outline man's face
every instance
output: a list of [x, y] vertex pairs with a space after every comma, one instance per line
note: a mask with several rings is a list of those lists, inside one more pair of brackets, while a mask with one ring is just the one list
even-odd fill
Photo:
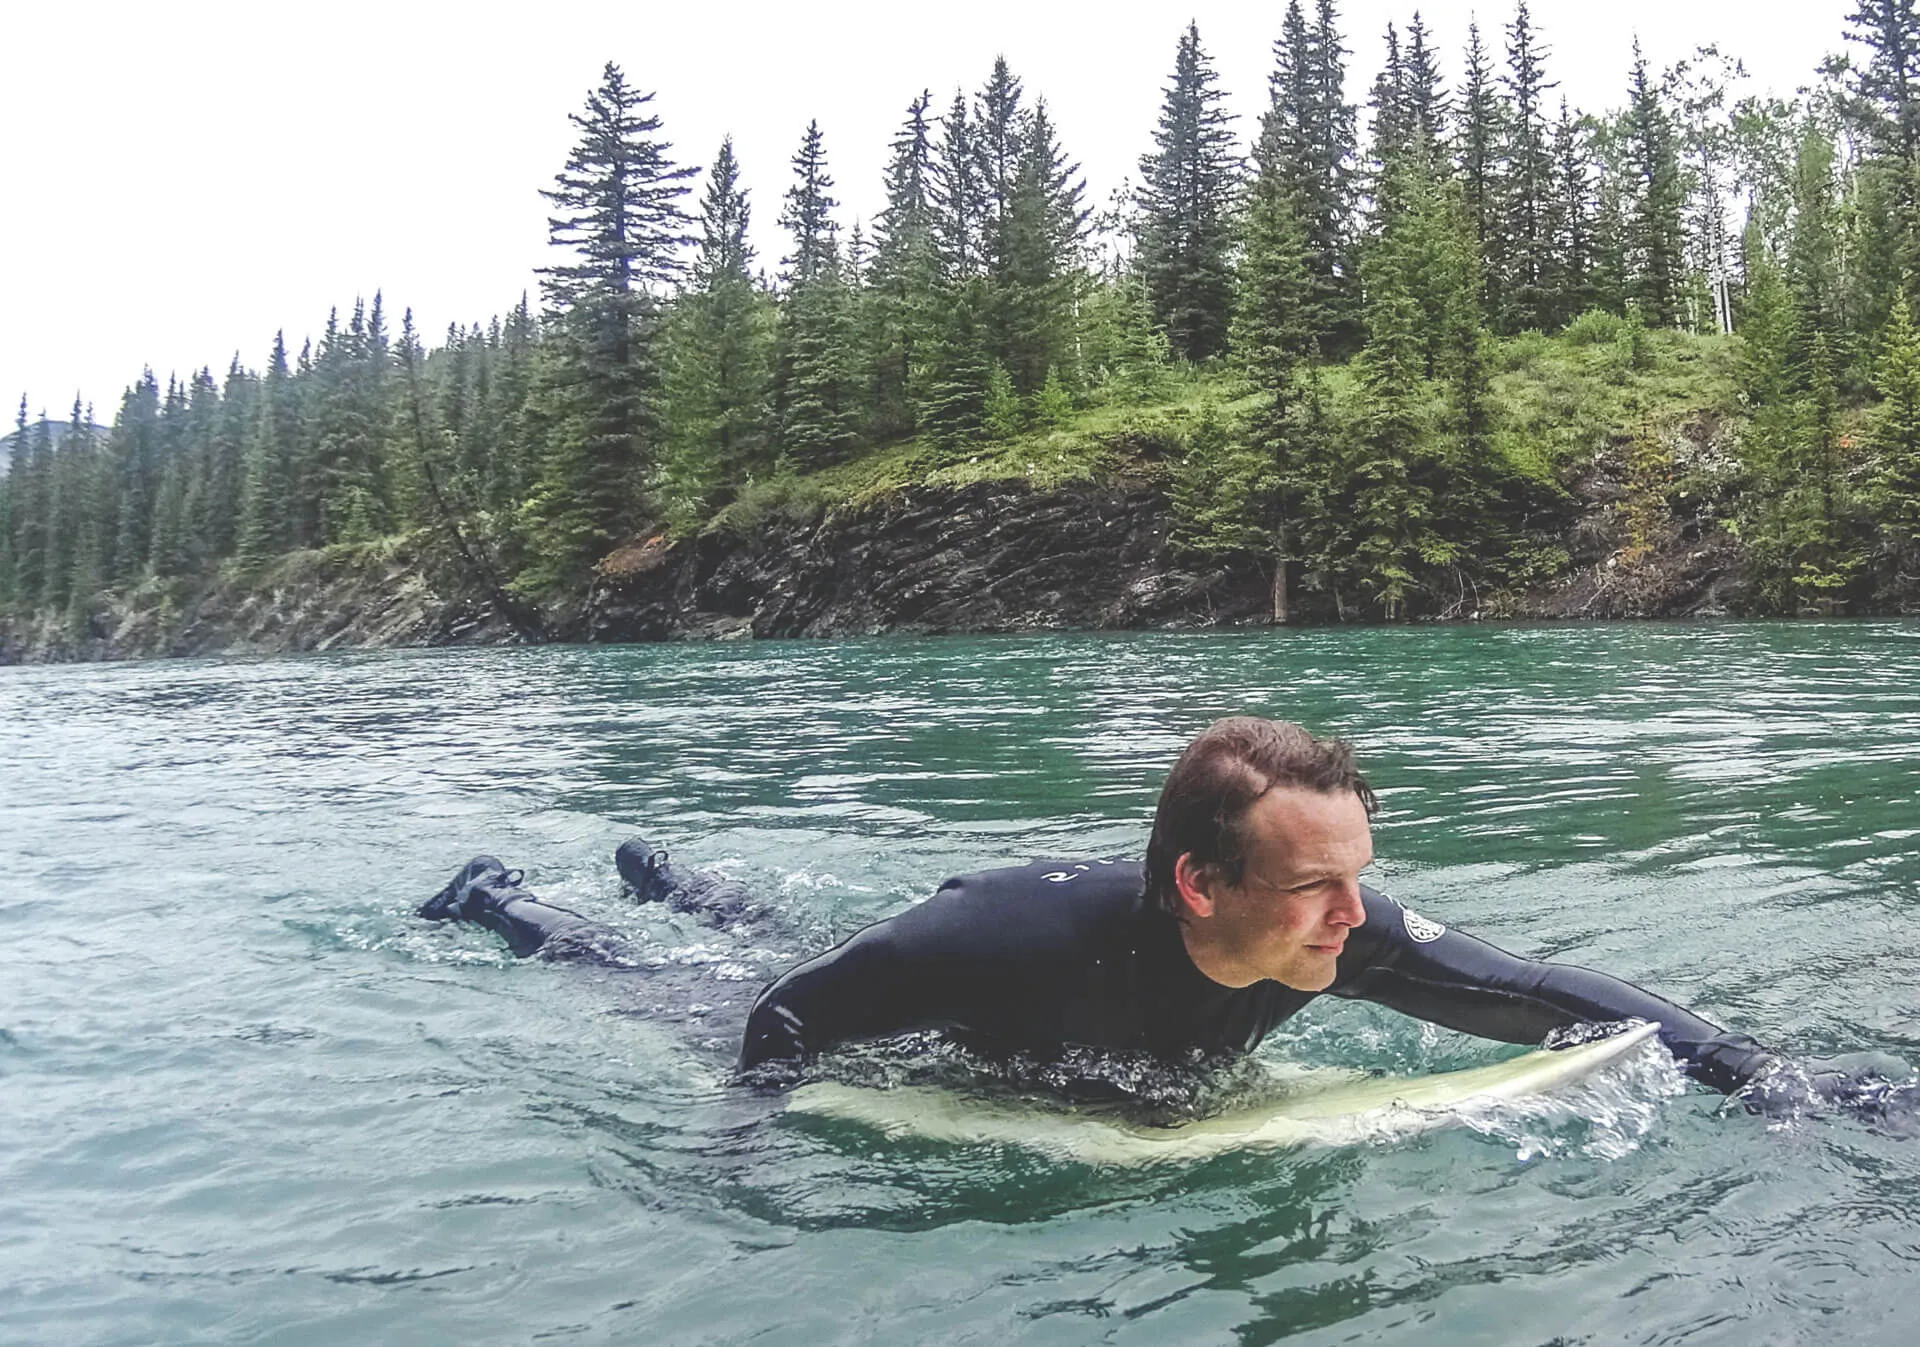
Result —
[[1202, 972], [1225, 985], [1243, 986], [1265, 978], [1302, 991], [1320, 991], [1330, 985], [1349, 930], [1365, 923], [1365, 912], [1359, 894], [1359, 875], [1374, 855], [1365, 807], [1354, 792], [1326, 793], [1298, 788], [1276, 788], [1252, 805], [1245, 823], [1248, 844], [1242, 881], [1236, 885], [1209, 871], [1194, 871], [1185, 856], [1179, 868], [1192, 882], [1181, 886], [1188, 919], [1188, 946]]

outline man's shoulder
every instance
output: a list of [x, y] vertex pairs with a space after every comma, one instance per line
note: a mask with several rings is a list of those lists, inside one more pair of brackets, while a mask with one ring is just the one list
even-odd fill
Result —
[[978, 901], [1065, 902], [1075, 906], [1133, 902], [1145, 891], [1141, 862], [1129, 859], [1102, 858], [1089, 860], [1039, 859], [1019, 866], [999, 867], [956, 876], [943, 881], [936, 893], [936, 897], [968, 897]]

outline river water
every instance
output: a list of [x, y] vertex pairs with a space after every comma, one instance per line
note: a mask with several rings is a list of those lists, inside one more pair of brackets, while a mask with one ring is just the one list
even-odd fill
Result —
[[[679, 1343], [1911, 1342], [1920, 1282], [1920, 1143], [1831, 1118], [1770, 1125], [1651, 1064], [1555, 1106], [1497, 1110], [1421, 1136], [1124, 1171], [1019, 1150], [898, 1140], [788, 1114], [727, 1080], [738, 1012], [769, 972], [923, 896], [946, 874], [1034, 856], [1138, 853], [1162, 774], [1187, 736], [1221, 713], [1268, 713], [1350, 736], [1383, 797], [1376, 881], [1423, 912], [1519, 951], [1606, 968], [1796, 1053], [1920, 1053], [1920, 626], [1867, 623], [1385, 630], [398, 653], [0, 670], [0, 1341], [55, 1344], [575, 1342]], [[529, 886], [630, 934], [653, 973], [619, 975], [508, 957], [489, 934], [416, 921], [411, 909], [479, 850], [526, 868]], [[1269, 1039], [1262, 1058], [1407, 1072], [1494, 1062], [1514, 1050], [1326, 1000]], [[746, 938], [622, 901], [608, 855], [636, 831], [762, 891], [783, 920]]]

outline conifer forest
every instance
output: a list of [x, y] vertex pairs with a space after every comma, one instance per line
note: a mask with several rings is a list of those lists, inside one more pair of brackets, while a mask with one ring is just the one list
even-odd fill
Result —
[[[428, 539], [505, 605], [528, 612], [585, 593], [609, 553], [641, 536], [681, 537], [860, 502], [886, 490], [1005, 477], [1049, 484], [1142, 472], [1163, 484], [1176, 552], [1249, 567], [1271, 591], [1271, 620], [1395, 620], [1460, 612], [1459, 598], [1550, 584], [1569, 567], [1570, 483], [1605, 475], [1625, 568], [1682, 530], [1731, 540], [1749, 572], [1748, 611], [1783, 615], [1879, 612], [1920, 563], [1920, 22], [1915, 0], [1861, 0], [1800, 93], [1734, 98], [1735, 57], [1708, 48], [1664, 69], [1635, 53], [1614, 108], [1575, 108], [1556, 92], [1551, 46], [1525, 4], [1443, 53], [1416, 12], [1387, 32], [1384, 69], [1353, 73], [1334, 0], [1292, 0], [1279, 16], [1263, 117], [1233, 126], [1202, 31], [1172, 31], [1162, 98], [1130, 185], [1095, 200], [1043, 96], [1000, 59], [972, 91], [910, 93], [891, 141], [883, 211], [851, 225], [836, 200], [832, 140], [798, 109], [791, 166], [752, 166], [776, 191], [749, 192], [733, 147], [674, 144], [670, 110], [612, 63], [573, 116], [573, 149], [546, 191], [551, 249], [538, 291], [489, 321], [426, 335], [379, 293], [329, 314], [317, 338], [164, 381], [143, 373], [112, 408], [19, 406], [0, 498], [0, 614], [79, 623], [104, 594], [266, 570], [291, 554]], [[763, 258], [748, 243], [751, 212], [777, 211], [785, 253]]]

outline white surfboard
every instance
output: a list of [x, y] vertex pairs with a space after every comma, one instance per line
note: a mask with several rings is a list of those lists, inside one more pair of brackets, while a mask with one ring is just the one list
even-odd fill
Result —
[[1610, 1037], [1563, 1049], [1542, 1049], [1493, 1065], [1415, 1077], [1377, 1077], [1346, 1071], [1302, 1071], [1270, 1101], [1172, 1127], [1148, 1127], [1093, 1109], [1065, 1110], [971, 1097], [937, 1087], [915, 1086], [881, 1089], [820, 1082], [799, 1087], [787, 1098], [787, 1111], [851, 1121], [895, 1137], [917, 1137], [958, 1144], [1012, 1145], [1087, 1164], [1124, 1165], [1200, 1160], [1231, 1151], [1286, 1148], [1306, 1143], [1342, 1144], [1421, 1131], [1446, 1124], [1479, 1102], [1546, 1093], [1580, 1081], [1635, 1052], [1658, 1032], [1656, 1024], [1640, 1024]]

